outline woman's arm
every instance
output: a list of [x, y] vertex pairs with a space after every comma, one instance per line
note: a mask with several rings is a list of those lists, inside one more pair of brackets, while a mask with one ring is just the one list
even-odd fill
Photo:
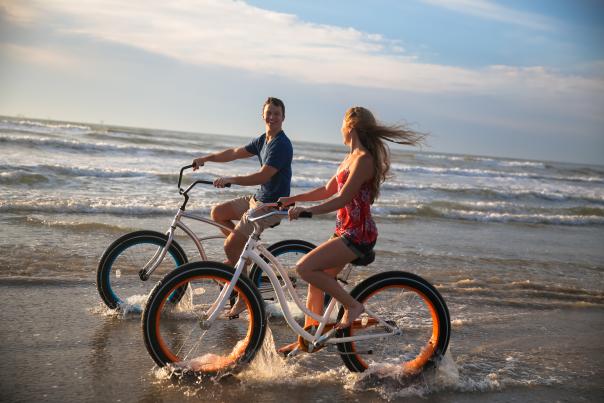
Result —
[[323, 214], [338, 210], [343, 207], [352, 200], [359, 191], [362, 185], [373, 177], [374, 172], [372, 157], [368, 154], [359, 157], [352, 162], [349, 167], [350, 172], [347, 181], [337, 196], [325, 202], [307, 209], [306, 210], [316, 215]]
[[287, 197], [283, 197], [279, 198], [279, 202], [286, 206], [292, 204], [296, 202], [313, 201], [323, 200], [332, 196], [337, 192], [337, 183], [335, 175], [329, 180], [325, 186], [319, 187], [310, 191], [293, 196]]

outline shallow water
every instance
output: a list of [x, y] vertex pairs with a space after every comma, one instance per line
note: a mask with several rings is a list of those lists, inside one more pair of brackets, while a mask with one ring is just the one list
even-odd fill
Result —
[[[437, 286], [449, 306], [453, 331], [447, 357], [438, 371], [416, 378], [350, 374], [342, 365], [338, 355], [325, 351], [284, 362], [267, 348], [246, 371], [218, 380], [172, 380], [155, 367], [143, 344], [138, 314], [122, 316], [103, 307], [95, 285], [96, 267], [105, 247], [124, 233], [145, 228], [165, 232], [181, 201], [176, 190], [178, 168], [203, 151], [244, 144], [247, 139], [151, 130], [0, 118], [0, 225], [0, 301], [2, 305], [0, 335], [0, 398], [4, 401], [160, 401], [212, 399], [238, 401], [242, 395], [270, 401], [281, 401], [284, 392], [293, 401], [351, 400], [356, 401], [499, 401], [604, 400], [603, 376], [604, 286], [604, 167], [398, 151], [393, 154], [394, 177], [386, 183], [380, 201], [372, 208], [380, 231], [376, 260], [371, 266], [355, 268], [351, 275], [352, 285], [378, 271], [397, 269], [419, 274]], [[295, 143], [294, 193], [322, 183], [333, 173], [344, 150], [340, 147]], [[286, 238], [301, 238], [320, 244], [333, 230], [333, 215], [315, 219], [286, 222], [262, 235], [267, 244]], [[193, 192], [190, 208], [205, 214], [213, 203], [248, 192], [242, 188], [223, 191], [202, 187]], [[258, 162], [249, 160], [230, 166], [213, 165], [194, 177], [211, 177], [225, 172], [253, 170]], [[284, 321], [273, 318], [269, 324], [277, 344], [292, 340]], [[222, 260], [221, 241], [210, 241], [206, 250], [211, 259]], [[196, 258], [195, 246], [183, 236], [177, 237], [191, 260]], [[196, 232], [207, 233], [209, 228], [195, 224]]]
[[[415, 378], [378, 374], [352, 374], [342, 367], [336, 354], [325, 352], [283, 360], [271, 348], [271, 336], [265, 338], [265, 346], [250, 366], [239, 373], [219, 379], [170, 379], [166, 372], [155, 367], [145, 351], [140, 335], [139, 315], [121, 316], [101, 306], [93, 284], [79, 281], [17, 280], [0, 280], [3, 307], [2, 319], [5, 324], [0, 331], [2, 340], [0, 374], [3, 401], [159, 401], [211, 399], [222, 401], [239, 401], [243, 395], [269, 401], [282, 401], [284, 394], [292, 401], [322, 401], [326, 400], [379, 401], [474, 401], [497, 400], [497, 396], [507, 396], [507, 402], [518, 396], [530, 396], [530, 401], [545, 401], [549, 398], [594, 401], [604, 396], [601, 381], [603, 360], [601, 340], [604, 322], [600, 309], [526, 309], [521, 315], [508, 308], [501, 309], [499, 318], [476, 316], [472, 322], [454, 321], [449, 352], [438, 369]], [[273, 333], [285, 332], [284, 323], [276, 320], [269, 323]]]

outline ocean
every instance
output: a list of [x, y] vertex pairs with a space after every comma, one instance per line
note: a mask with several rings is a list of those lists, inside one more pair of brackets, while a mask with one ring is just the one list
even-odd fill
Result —
[[[95, 285], [97, 263], [105, 248], [118, 236], [141, 228], [165, 232], [182, 201], [176, 185], [180, 168], [205, 153], [247, 144], [257, 133], [239, 137], [208, 134], [7, 117], [0, 117], [0, 300], [2, 304], [0, 395], [3, 401], [65, 400], [94, 401], [147, 401], [196, 400], [207, 396], [222, 401], [237, 401], [242, 394], [254, 394], [267, 401], [278, 400], [285, 390], [294, 401], [327, 400], [484, 401], [511, 398], [542, 401], [564, 397], [604, 400], [604, 342], [604, 166], [439, 153], [402, 147], [392, 150], [391, 174], [372, 210], [380, 232], [374, 264], [353, 269], [353, 283], [381, 270], [405, 270], [425, 277], [438, 288], [448, 304], [452, 322], [452, 335], [448, 354], [438, 370], [417, 380], [372, 379], [347, 372], [336, 354], [316, 353], [287, 363], [270, 353], [270, 346], [252, 365], [253, 370], [211, 382], [173, 382], [155, 368], [143, 345], [138, 317], [121, 316], [103, 307]], [[334, 173], [347, 150], [344, 146], [294, 141], [292, 194], [323, 185]], [[284, 223], [262, 236], [267, 243], [288, 238], [300, 238], [319, 244], [333, 232], [334, 214]], [[234, 186], [225, 190], [201, 185], [194, 189], [187, 209], [206, 215], [217, 202], [251, 193], [254, 189]], [[187, 171], [186, 182], [226, 175], [250, 173], [259, 168], [255, 157], [226, 164], [208, 164], [195, 173]], [[220, 241], [209, 244], [209, 258], [222, 261]], [[270, 323], [275, 336], [287, 332], [285, 323]], [[194, 247], [179, 237], [191, 259], [195, 254]], [[340, 141], [340, 133], [333, 133], [333, 142]]]

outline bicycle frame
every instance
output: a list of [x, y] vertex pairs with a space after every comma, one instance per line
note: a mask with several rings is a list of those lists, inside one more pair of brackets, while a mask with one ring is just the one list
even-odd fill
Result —
[[[388, 330], [387, 332], [368, 335], [345, 337], [333, 337], [337, 329], [333, 328], [323, 334], [337, 301], [333, 297], [327, 307], [323, 316], [311, 312], [299, 298], [287, 273], [276, 257], [271, 254], [259, 241], [260, 230], [256, 225], [256, 230], [250, 236], [236, 265], [232, 279], [228, 286], [223, 288], [215, 302], [205, 314], [200, 324], [201, 327], [209, 327], [213, 321], [217, 319], [229, 299], [238, 280], [246, 264], [246, 260], [250, 260], [260, 267], [267, 276], [277, 296], [278, 301], [287, 323], [294, 332], [309, 342], [311, 347], [318, 348], [326, 343], [333, 344], [397, 335], [401, 334], [400, 329], [386, 322], [366, 308], [365, 313], [374, 319]], [[315, 334], [310, 333], [297, 323], [289, 308], [284, 290], [288, 292], [299, 309], [306, 315], [316, 320], [319, 324]], [[273, 215], [287, 215], [287, 212], [279, 211], [274, 211], [255, 218], [250, 218], [251, 223]], [[276, 273], [279, 273], [286, 285], [282, 286]], [[262, 257], [269, 259], [268, 264]]]
[[177, 228], [181, 229], [194, 243], [199, 253], [202, 260], [207, 260], [207, 256], [203, 247], [202, 242], [212, 239], [223, 239], [226, 237], [222, 234], [199, 238], [193, 230], [182, 221], [183, 218], [190, 219], [205, 223], [216, 227], [221, 230], [225, 230], [231, 233], [231, 229], [225, 226], [205, 217], [187, 212], [179, 209], [172, 222], [169, 230], [165, 233], [168, 237], [167, 244], [163, 247], [158, 249], [154, 255], [145, 265], [139, 273], [140, 279], [147, 280], [153, 272], [161, 263], [165, 257], [174, 239], [175, 233]]
[[152, 273], [161, 263], [165, 257], [174, 239], [175, 232], [177, 228], [181, 229], [194, 243], [199, 253], [202, 260], [207, 260], [207, 256], [203, 247], [202, 242], [212, 239], [220, 239], [225, 238], [224, 234], [198, 238], [197, 234], [181, 220], [184, 218], [191, 219], [208, 224], [231, 233], [233, 230], [208, 218], [194, 214], [189, 213], [185, 211], [189, 198], [188, 192], [198, 184], [212, 184], [212, 181], [198, 180], [190, 184], [185, 190], [181, 187], [183, 172], [193, 166], [189, 165], [181, 168], [178, 183], [179, 192], [184, 198], [184, 202], [179, 208], [166, 234], [168, 238], [166, 245], [162, 248], [158, 248], [156, 252], [152, 257], [139, 272], [139, 277], [144, 281], [148, 280]]

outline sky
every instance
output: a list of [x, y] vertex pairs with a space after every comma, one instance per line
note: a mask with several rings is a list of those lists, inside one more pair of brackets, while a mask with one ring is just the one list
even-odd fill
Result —
[[0, 0], [0, 115], [50, 119], [254, 137], [264, 131], [260, 108], [268, 95], [283, 99], [286, 106], [285, 131], [292, 140], [331, 143], [341, 143], [340, 127], [345, 110], [351, 106], [366, 106], [385, 124], [405, 124], [429, 135], [425, 151], [604, 165], [604, 2], [597, 0], [398, 0], [286, 1], [170, 0]]

